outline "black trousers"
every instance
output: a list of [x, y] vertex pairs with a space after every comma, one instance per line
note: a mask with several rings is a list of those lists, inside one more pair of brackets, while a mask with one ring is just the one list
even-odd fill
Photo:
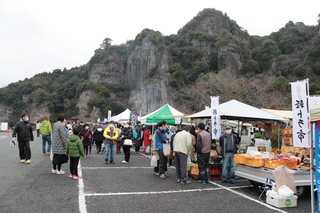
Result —
[[158, 150], [159, 160], [159, 171], [160, 175], [165, 173], [166, 170], [167, 172], [167, 166], [168, 158], [164, 155], [163, 150]]
[[88, 154], [89, 146], [84, 146], [84, 151], [87, 156]]
[[101, 152], [101, 146], [103, 142], [104, 141], [95, 141], [96, 145], [96, 148], [97, 152]]
[[21, 160], [24, 159], [28, 160], [31, 159], [31, 152], [30, 145], [30, 141], [24, 142], [26, 141], [18, 141], [19, 149], [19, 155]]
[[123, 150], [125, 157], [125, 161], [128, 162], [129, 162], [130, 156], [130, 148], [132, 147], [128, 146], [123, 146]]
[[205, 174], [206, 171], [208, 167], [210, 155], [210, 153], [200, 153], [202, 154], [198, 155], [197, 160], [200, 173], [201, 174]]
[[78, 165], [80, 157], [71, 157], [70, 155], [70, 172], [73, 176], [74, 175], [78, 176]]

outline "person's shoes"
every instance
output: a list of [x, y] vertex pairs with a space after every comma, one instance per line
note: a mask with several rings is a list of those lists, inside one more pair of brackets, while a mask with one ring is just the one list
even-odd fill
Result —
[[50, 155], [50, 152], [45, 153], [48, 155]]
[[29, 164], [32, 162], [29, 160], [27, 160], [26, 163]]
[[105, 164], [108, 164], [108, 161], [106, 159]]
[[114, 161], [110, 161], [110, 164], [115, 164], [115, 162]]
[[232, 180], [229, 182], [232, 184], [234, 184], [234, 181]]
[[59, 175], [65, 174], [66, 173], [62, 170], [58, 171], [57, 169], [56, 174]]
[[185, 181], [182, 181], [179, 183], [184, 184], [190, 184], [192, 182], [189, 180]]
[[181, 181], [181, 179], [177, 179], [177, 183], [180, 183]]
[[162, 173], [159, 177], [163, 179], [166, 179], [166, 176], [163, 174]]
[[204, 180], [198, 180], [197, 183], [207, 184], [206, 183], [206, 181]]
[[26, 160], [22, 159], [21, 158], [20, 163], [24, 163], [25, 161]]
[[127, 164], [125, 163], [129, 163], [127, 161], [123, 160], [122, 163]]
[[51, 173], [55, 174], [56, 172], [57, 171], [53, 169], [52, 168]]
[[165, 172], [164, 174], [167, 179], [169, 176], [166, 172]]
[[41, 154], [44, 156], [46, 156], [46, 153]]
[[70, 173], [69, 178], [72, 178], [76, 175], [71, 174]]
[[77, 175], [79, 176], [73, 176], [73, 180], [74, 179], [78, 180], [76, 179], [82, 179], [84, 177]]
[[158, 176], [161, 174], [158, 172], [154, 172], [155, 175]]

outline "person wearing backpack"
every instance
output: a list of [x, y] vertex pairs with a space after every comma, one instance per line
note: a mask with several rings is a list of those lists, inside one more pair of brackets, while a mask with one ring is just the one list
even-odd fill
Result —
[[141, 144], [142, 146], [141, 132], [142, 128], [141, 126], [141, 122], [139, 121], [137, 121], [137, 124], [134, 129], [133, 134], [135, 145], [135, 152], [139, 152], [140, 148]]

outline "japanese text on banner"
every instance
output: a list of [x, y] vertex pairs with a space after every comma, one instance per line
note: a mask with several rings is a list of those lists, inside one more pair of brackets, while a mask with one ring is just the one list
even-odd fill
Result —
[[306, 80], [301, 82], [297, 82], [291, 83], [292, 99], [292, 103], [293, 125], [293, 143], [294, 147], [309, 147], [308, 132], [308, 116], [307, 95], [307, 84]]
[[211, 127], [212, 135], [212, 139], [219, 139], [221, 133], [220, 120], [219, 103], [219, 96], [211, 96], [211, 123], [212, 121]]

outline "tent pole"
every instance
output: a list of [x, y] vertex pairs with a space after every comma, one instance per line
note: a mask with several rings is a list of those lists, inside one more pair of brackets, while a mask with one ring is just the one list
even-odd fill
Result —
[[280, 122], [277, 122], [278, 126], [277, 124], [278, 128], [278, 149], [280, 149]]
[[311, 188], [311, 211], [312, 213], [315, 212], [314, 207], [315, 209], [314, 202], [315, 204], [314, 193], [314, 176], [313, 163], [314, 159], [313, 150], [313, 145], [314, 139], [313, 141], [314, 136], [313, 127], [313, 122], [311, 122], [311, 126], [310, 133], [311, 133], [309, 138], [310, 150], [310, 170]]

